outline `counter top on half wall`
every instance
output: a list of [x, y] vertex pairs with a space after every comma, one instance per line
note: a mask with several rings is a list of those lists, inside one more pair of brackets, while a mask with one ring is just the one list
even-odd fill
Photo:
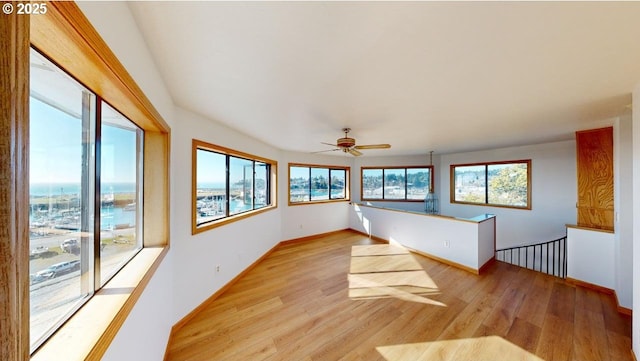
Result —
[[394, 244], [399, 244], [423, 255], [465, 270], [478, 274], [484, 266], [494, 259], [495, 251], [495, 215], [485, 214], [470, 218], [464, 218], [387, 208], [378, 207], [370, 205], [353, 203], [351, 207], [350, 218], [350, 228], [371, 236], [382, 239]]

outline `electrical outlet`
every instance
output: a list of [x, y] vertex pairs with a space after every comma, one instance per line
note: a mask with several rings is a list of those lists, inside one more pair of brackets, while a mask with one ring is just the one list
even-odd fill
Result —
[[450, 242], [449, 240], [445, 240], [444, 242], [444, 246], [445, 248], [449, 248], [450, 246]]

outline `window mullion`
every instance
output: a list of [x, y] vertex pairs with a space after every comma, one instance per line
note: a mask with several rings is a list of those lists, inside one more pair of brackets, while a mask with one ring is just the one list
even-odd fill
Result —
[[230, 160], [231, 156], [227, 154], [225, 158], [226, 162], [226, 169], [225, 194], [226, 192], [225, 201], [225, 217], [229, 217], [230, 215], [230, 164]]
[[82, 127], [82, 153], [81, 186], [79, 205], [82, 209], [81, 213], [80, 228], [81, 232], [80, 241], [80, 274], [81, 280], [80, 282], [81, 294], [92, 294], [94, 290], [94, 284], [91, 277], [94, 254], [92, 253], [91, 240], [96, 237], [94, 232], [95, 226], [92, 222], [92, 216], [95, 220], [95, 213], [92, 214], [91, 210], [95, 210], [95, 201], [92, 207], [91, 199], [93, 195], [92, 190], [95, 192], [95, 188], [90, 185], [95, 182], [96, 176], [95, 159], [92, 158], [96, 144], [96, 135], [94, 131], [95, 118], [92, 113], [92, 110], [95, 106], [96, 99], [93, 94], [87, 91], [83, 91], [82, 96], [82, 111], [81, 115]]
[[408, 185], [407, 187], [408, 179], [408, 175], [407, 168], [404, 168], [404, 200], [407, 200], [408, 198]]
[[312, 192], [313, 188], [312, 183], [313, 182], [312, 177], [312, 167], [309, 167], [309, 177], [308, 175], [309, 181], [309, 188], [308, 197], [309, 197], [308, 201], [310, 202], [312, 199]]
[[383, 201], [385, 198], [385, 182], [386, 178], [385, 174], [385, 170], [386, 169], [382, 168], [382, 192], [381, 190], [382, 197], [381, 197]]
[[327, 180], [328, 186], [328, 199], [331, 200], [332, 198], [332, 186], [331, 182], [332, 176], [332, 170], [330, 167], [328, 170], [328, 182]]
[[95, 128], [95, 145], [96, 149], [95, 154], [95, 193], [94, 197], [93, 248], [93, 288], [97, 291], [101, 284], [101, 274], [100, 245], [101, 213], [102, 209], [101, 194], [101, 182], [102, 146], [101, 138], [102, 134], [102, 100], [98, 95], [96, 99]]
[[252, 162], [252, 168], [253, 172], [252, 185], [252, 210], [256, 209], [256, 174], [257, 176], [256, 167], [256, 163], [253, 159]]
[[485, 204], [489, 204], [489, 192], [488, 175], [488, 165], [485, 165]]

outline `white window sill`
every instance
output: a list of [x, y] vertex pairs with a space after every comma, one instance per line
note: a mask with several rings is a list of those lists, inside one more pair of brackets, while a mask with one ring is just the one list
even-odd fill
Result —
[[52, 361], [95, 360], [100, 359], [107, 349], [155, 271], [170, 247], [166, 247], [150, 247], [144, 248], [114, 277], [84, 305], [37, 350], [31, 357], [31, 361]]

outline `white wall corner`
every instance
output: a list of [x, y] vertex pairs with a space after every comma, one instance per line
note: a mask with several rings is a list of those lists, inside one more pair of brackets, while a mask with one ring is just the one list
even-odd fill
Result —
[[[632, 196], [633, 202], [632, 214], [640, 214], [640, 183], [640, 155], [640, 125], [640, 82], [635, 87], [632, 96], [632, 103], [633, 107], [632, 114], [632, 162], [633, 166], [632, 179], [632, 184], [634, 191]], [[640, 310], [640, 273], [640, 219], [632, 216], [633, 222], [632, 232], [633, 244], [633, 310]], [[632, 333], [632, 346], [633, 350], [636, 355], [640, 355], [640, 315], [636, 311], [633, 316]]]

